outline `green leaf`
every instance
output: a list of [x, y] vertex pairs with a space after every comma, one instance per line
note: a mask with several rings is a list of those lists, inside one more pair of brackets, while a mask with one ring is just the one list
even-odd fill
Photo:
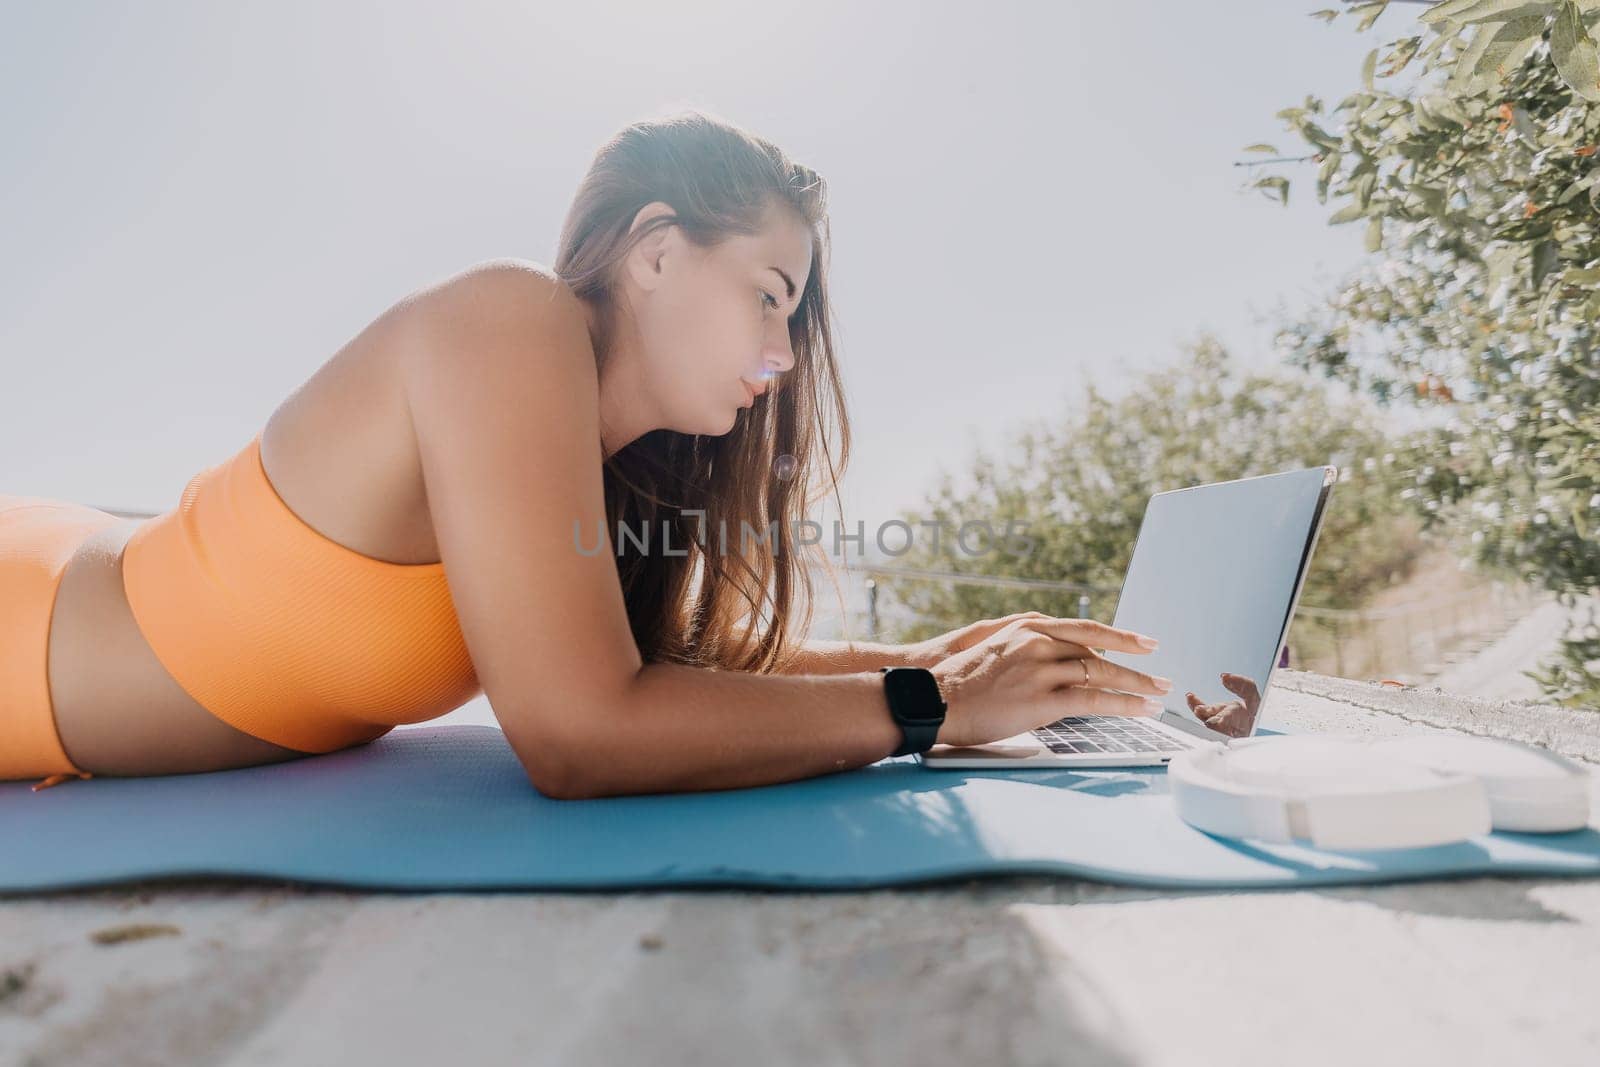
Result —
[[1373, 78], [1379, 49], [1373, 48], [1365, 57], [1361, 70], [1361, 76], [1364, 87], [1370, 91], [1374, 89]]
[[1536, 291], [1541, 289], [1551, 272], [1559, 267], [1559, 247], [1556, 241], [1544, 240], [1535, 245], [1531, 259], [1531, 271], [1532, 285]]
[[1429, 8], [1417, 16], [1419, 21], [1428, 24], [1443, 22], [1465, 23], [1504, 20], [1526, 10], [1542, 9], [1546, 13], [1554, 7], [1554, 0], [1464, 0], [1446, 0]]
[[1445, 129], [1451, 124], [1465, 127], [1469, 121], [1464, 111], [1454, 99], [1442, 94], [1430, 94], [1417, 98], [1413, 115], [1419, 127], [1423, 129], [1436, 131]]
[[1480, 6], [1470, 11], [1458, 21], [1464, 24], [1477, 24], [1501, 22], [1531, 16], [1544, 20], [1555, 10], [1560, 0], [1485, 0]]
[[1265, 195], [1272, 196], [1271, 190], [1276, 190], [1282, 204], [1286, 206], [1288, 201], [1289, 182], [1287, 178], [1280, 176], [1272, 176], [1259, 179], [1253, 183], [1253, 187], [1261, 188]]
[[1443, 21], [1459, 21], [1459, 17], [1465, 14], [1485, 0], [1445, 0], [1416, 15], [1418, 20], [1427, 24], [1431, 24]]
[[1389, 0], [1377, 0], [1377, 2], [1358, 5], [1350, 8], [1351, 13], [1358, 16], [1358, 22], [1355, 28], [1355, 32], [1360, 33], [1371, 27], [1373, 23], [1382, 13], [1388, 5]]
[[1525, 242], [1531, 242], [1550, 235], [1553, 229], [1553, 223], [1542, 214], [1527, 218], [1516, 218], [1492, 231], [1493, 239]]
[[1548, 313], [1558, 297], [1567, 286], [1591, 286], [1600, 285], [1600, 265], [1583, 268], [1568, 268], [1559, 274], [1544, 295], [1539, 304], [1535, 318], [1535, 328], [1541, 331], [1545, 329]]
[[1318, 171], [1317, 179], [1320, 183], [1327, 184], [1336, 172], [1342, 159], [1342, 154], [1338, 152], [1328, 152], [1325, 157]]
[[1335, 9], [1322, 9], [1317, 11], [1310, 13], [1310, 17], [1323, 19], [1327, 23], [1331, 23], [1337, 16], [1340, 12]]
[[1416, 55], [1422, 39], [1419, 35], [1401, 39], [1395, 43], [1396, 47], [1385, 59], [1388, 65], [1378, 76], [1384, 77], [1392, 77], [1396, 75], [1408, 65]]
[[1550, 52], [1558, 73], [1575, 93], [1592, 102], [1600, 102], [1600, 52], [1584, 27], [1577, 4], [1572, 0], [1564, 0], [1551, 28], [1550, 39]]
[[1535, 329], [1543, 332], [1549, 310], [1561, 288], [1559, 276], [1550, 286], [1541, 299], [1537, 308], [1535, 319]]
[[1427, 213], [1436, 218], [1443, 219], [1446, 213], [1447, 205], [1447, 194], [1445, 190], [1436, 186], [1413, 186], [1410, 192], [1418, 198]]
[[1355, 221], [1365, 216], [1367, 212], [1358, 204], [1351, 203], [1344, 206], [1328, 218], [1328, 225], [1338, 225]]
[[[1451, 28], [1453, 29], [1436, 28], [1434, 39], [1417, 53], [1417, 59], [1428, 64], [1443, 48], [1446, 43], [1459, 40], [1460, 28]], [[1457, 44], [1457, 55], [1461, 50]]]
[[1368, 253], [1377, 252], [1382, 246], [1382, 216], [1373, 216], [1369, 221], [1364, 239], [1364, 248]]
[[1575, 198], [1593, 183], [1596, 175], [1591, 174], [1577, 179], [1570, 183], [1564, 191], [1554, 201], [1554, 205], [1562, 205]]
[[1447, 80], [1445, 88], [1450, 92], [1462, 93], [1474, 79], [1482, 60], [1499, 27], [1480, 26], [1474, 30], [1472, 39], [1465, 51], [1456, 59], [1454, 71]]
[[[1497, 85], [1518, 68], [1541, 38], [1546, 19], [1544, 15], [1510, 20], [1495, 27], [1487, 47], [1479, 58], [1467, 84], [1461, 91], [1465, 95], [1472, 95], [1491, 85]], [[1482, 27], [1478, 32], [1482, 34], [1488, 31], [1488, 27]]]
[[1352, 183], [1352, 192], [1356, 202], [1365, 210], [1370, 206], [1371, 197], [1377, 181], [1377, 175], [1375, 171], [1369, 170], [1355, 177]]
[[1374, 99], [1375, 93], [1362, 90], [1351, 93], [1342, 99], [1333, 109], [1334, 113], [1363, 109]]
[[1262, 143], [1256, 143], [1244, 147], [1241, 151], [1252, 152], [1257, 152], [1276, 155], [1280, 153], [1273, 145]]
[[1426, 99], [1429, 106], [1429, 111], [1432, 116], [1451, 122], [1463, 127], [1470, 125], [1470, 120], [1463, 108], [1454, 98], [1443, 94], [1431, 94]]
[[1300, 131], [1307, 141], [1316, 147], [1332, 151], [1339, 151], [1342, 147], [1341, 141], [1328, 133], [1314, 122], [1306, 121], [1300, 126]]

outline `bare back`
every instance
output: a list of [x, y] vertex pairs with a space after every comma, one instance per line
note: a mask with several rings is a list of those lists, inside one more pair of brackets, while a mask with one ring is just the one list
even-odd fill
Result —
[[[405, 312], [404, 301], [371, 323], [278, 406], [262, 429], [261, 460], [271, 483], [292, 511], [319, 533], [362, 554], [399, 564], [430, 563], [439, 559], [401, 374], [398, 338]], [[132, 520], [103, 530], [85, 542], [66, 569], [60, 583], [49, 639], [49, 680], [58, 728], [65, 750], [78, 767], [95, 774], [140, 775], [210, 771], [294, 758], [304, 754], [248, 736], [207, 712], [173, 681], [141, 635], [122, 588], [121, 551], [140, 521]]]

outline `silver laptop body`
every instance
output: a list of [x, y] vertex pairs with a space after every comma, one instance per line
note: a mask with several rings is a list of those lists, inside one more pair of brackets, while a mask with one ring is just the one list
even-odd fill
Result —
[[[1070, 716], [1028, 732], [974, 747], [935, 745], [920, 757], [929, 768], [1161, 766], [1182, 750], [1253, 735], [1298, 602], [1337, 468], [1322, 466], [1155, 493], [1148, 501], [1111, 625], [1156, 637], [1161, 647], [1144, 656], [1107, 651], [1104, 658], [1174, 681], [1159, 716]], [[1229, 734], [1208, 727], [1190, 710], [1185, 693], [1190, 691], [1207, 704], [1235, 702], [1238, 706]], [[1256, 681], [1259, 698], [1253, 709], [1221, 681], [1223, 671]]]

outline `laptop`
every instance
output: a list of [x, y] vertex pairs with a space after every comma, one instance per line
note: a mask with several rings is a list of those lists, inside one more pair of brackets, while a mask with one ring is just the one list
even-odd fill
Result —
[[[1160, 648], [1144, 655], [1104, 650], [1105, 659], [1174, 681], [1158, 716], [1068, 716], [1026, 733], [977, 746], [935, 745], [920, 756], [926, 768], [1098, 767], [1162, 765], [1181, 751], [1253, 736], [1303, 585], [1337, 467], [1321, 466], [1155, 493], [1148, 501], [1111, 625], [1156, 637]], [[1201, 707], [1192, 709], [1186, 693], [1193, 692]]]

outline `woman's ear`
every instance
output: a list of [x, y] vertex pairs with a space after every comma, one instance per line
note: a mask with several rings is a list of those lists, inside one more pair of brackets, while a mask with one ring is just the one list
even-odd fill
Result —
[[[639, 288], [647, 292], [652, 291], [659, 286], [665, 258], [669, 252], [675, 250], [679, 237], [677, 225], [658, 225], [630, 251], [624, 264], [624, 269]], [[641, 207], [630, 226], [630, 233], [635, 232], [652, 219], [661, 216], [674, 216], [674, 210], [664, 202], [656, 201]]]

